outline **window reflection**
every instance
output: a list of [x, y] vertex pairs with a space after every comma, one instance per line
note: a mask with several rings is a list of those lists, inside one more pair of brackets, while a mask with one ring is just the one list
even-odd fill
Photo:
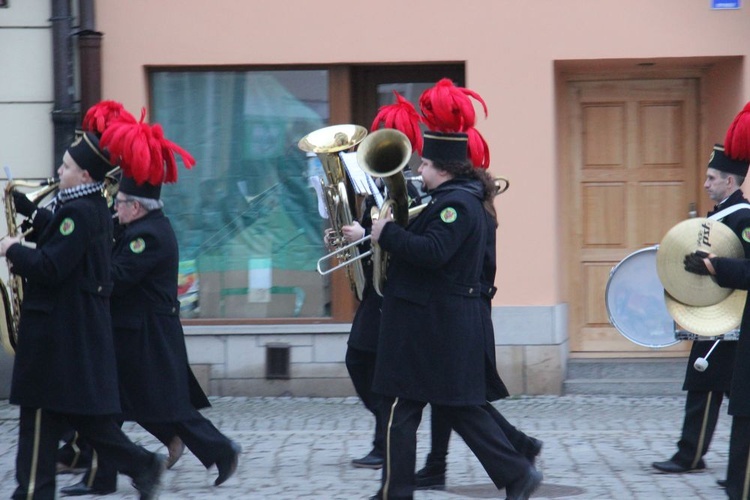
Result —
[[328, 282], [315, 271], [317, 259], [324, 254], [322, 234], [327, 221], [319, 216], [315, 192], [309, 182], [310, 169], [316, 166], [297, 146], [299, 139], [311, 131], [327, 125], [329, 113], [327, 71], [207, 72], [152, 72], [153, 120], [160, 123], [175, 142], [184, 146], [198, 161], [193, 171], [181, 170], [178, 184], [165, 186], [162, 192], [166, 212], [173, 224], [180, 244], [181, 262], [180, 290], [183, 318], [205, 318], [321, 317], [329, 315], [330, 292]]

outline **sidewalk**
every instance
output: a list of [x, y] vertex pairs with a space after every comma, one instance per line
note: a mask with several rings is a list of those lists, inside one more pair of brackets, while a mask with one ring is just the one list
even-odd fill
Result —
[[[725, 476], [731, 419], [726, 413], [726, 402], [709, 452], [705, 457], [708, 468], [704, 472], [680, 475], [657, 474], [650, 466], [652, 461], [666, 460], [674, 453], [681, 428], [684, 394], [669, 397], [555, 396], [525, 397], [505, 400], [495, 404], [511, 423], [545, 443], [537, 465], [546, 478], [533, 499], [720, 499], [726, 497], [715, 481]], [[356, 398], [313, 399], [307, 398], [212, 398], [213, 407], [203, 413], [221, 430], [244, 447], [237, 474], [221, 487], [213, 487], [216, 470], [207, 471], [189, 452], [165, 475], [161, 500], [221, 499], [366, 499], [378, 490], [380, 471], [352, 468], [348, 462], [369, 452], [373, 420]], [[495, 489], [478, 462], [456, 434], [452, 435], [446, 492], [415, 492], [416, 500], [505, 498], [505, 491]], [[0, 400], [0, 490], [6, 499], [15, 488], [14, 466], [17, 431], [17, 408]], [[420, 427], [417, 468], [421, 467], [429, 446], [429, 406]], [[138, 426], [126, 423], [125, 433], [152, 450], [159, 448], [158, 442]], [[119, 476], [119, 493], [105, 497], [112, 500], [137, 498], [127, 476]], [[58, 487], [78, 481], [78, 476], [58, 475]]]

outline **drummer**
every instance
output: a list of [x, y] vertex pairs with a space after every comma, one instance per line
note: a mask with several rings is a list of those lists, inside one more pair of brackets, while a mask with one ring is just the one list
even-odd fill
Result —
[[[677, 444], [678, 451], [668, 460], [652, 463], [653, 467], [664, 473], [682, 473], [701, 470], [706, 467], [703, 457], [708, 450], [717, 422], [724, 395], [729, 395], [737, 342], [729, 341], [720, 341], [711, 354], [711, 362], [706, 370], [701, 372], [693, 367], [697, 359], [706, 357], [714, 342], [710, 340], [699, 340], [693, 342], [687, 366], [683, 388], [687, 393], [681, 437]], [[741, 241], [746, 258], [750, 258], [750, 207], [740, 188], [748, 172], [748, 162], [734, 160], [727, 156], [722, 145], [715, 145], [709, 160], [704, 188], [709, 196], [716, 204], [707, 216], [722, 222], [731, 228]], [[721, 487], [726, 484], [724, 480], [718, 480]], [[741, 204], [748, 205], [740, 208]]]

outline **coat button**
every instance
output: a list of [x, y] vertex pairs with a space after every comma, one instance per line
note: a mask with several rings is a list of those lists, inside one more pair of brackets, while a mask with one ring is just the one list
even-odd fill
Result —
[[474, 289], [470, 287], [469, 290], [470, 295], [472, 292], [473, 294]]
[[102, 291], [102, 286], [98, 286], [98, 287], [97, 291], [100, 292]]

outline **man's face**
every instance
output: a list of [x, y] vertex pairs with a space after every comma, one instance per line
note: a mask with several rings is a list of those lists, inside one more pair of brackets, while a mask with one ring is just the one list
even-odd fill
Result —
[[709, 167], [706, 172], [706, 179], [704, 183], [704, 188], [708, 194], [711, 200], [717, 203], [722, 201], [730, 195], [733, 189], [733, 184], [730, 176], [718, 170]]
[[114, 205], [119, 222], [122, 226], [128, 224], [137, 218], [138, 214], [138, 202], [130, 198], [125, 194], [119, 191], [114, 200]]
[[424, 187], [428, 190], [435, 189], [448, 179], [445, 172], [436, 168], [434, 164], [431, 160], [422, 157], [422, 161], [418, 169], [418, 173], [422, 176]]
[[57, 171], [60, 180], [59, 189], [62, 190], [86, 183], [87, 172], [79, 167], [70, 154], [66, 151], [63, 157], [62, 163]]

